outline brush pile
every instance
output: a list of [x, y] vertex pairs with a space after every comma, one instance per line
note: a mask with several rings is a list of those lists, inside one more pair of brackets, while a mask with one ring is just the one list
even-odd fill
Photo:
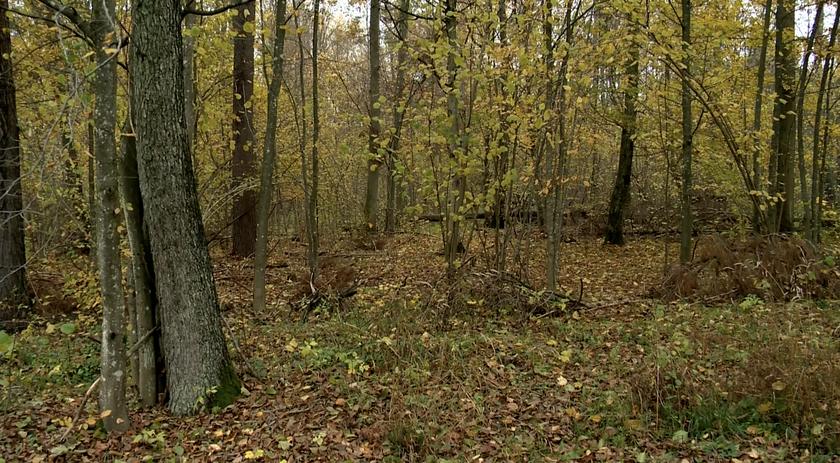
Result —
[[696, 244], [694, 257], [688, 265], [678, 265], [672, 268], [662, 285], [653, 295], [666, 299], [692, 298], [708, 300], [756, 296], [768, 301], [789, 301], [804, 298], [831, 299], [840, 297], [840, 270], [836, 256], [822, 255], [810, 244], [798, 238], [775, 235], [754, 238], [746, 241], [735, 241], [718, 235], [703, 239]]

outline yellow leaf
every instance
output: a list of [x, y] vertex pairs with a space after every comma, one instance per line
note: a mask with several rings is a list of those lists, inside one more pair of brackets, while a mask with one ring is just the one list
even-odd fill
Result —
[[112, 413], [113, 412], [109, 409], [107, 410], [105, 410], [100, 413], [100, 418], [104, 418], [103, 419], [111, 415]]

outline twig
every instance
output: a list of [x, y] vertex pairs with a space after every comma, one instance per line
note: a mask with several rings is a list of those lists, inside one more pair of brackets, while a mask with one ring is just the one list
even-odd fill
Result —
[[126, 353], [126, 357], [131, 357], [141, 346], [159, 327], [153, 327], [140, 338]]
[[261, 381], [261, 377], [257, 375], [255, 371], [247, 358], [243, 353], [235, 336], [231, 327], [227, 321], [224, 316], [221, 316], [223, 322], [230, 336], [235, 349], [242, 359], [249, 373], [256, 379]]
[[59, 442], [63, 442], [68, 436], [75, 426], [80, 417], [85, 405], [89, 398], [92, 394], [98, 387], [102, 379], [100, 375], [91, 385], [87, 390], [75, 415], [70, 425], [60, 437]]

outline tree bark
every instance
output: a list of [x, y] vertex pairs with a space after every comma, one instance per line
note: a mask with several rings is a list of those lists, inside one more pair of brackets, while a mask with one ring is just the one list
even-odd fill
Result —
[[311, 189], [309, 199], [307, 237], [308, 235], [308, 257], [311, 281], [314, 282], [318, 277], [319, 225], [318, 196], [319, 192], [319, 145], [320, 129], [319, 106], [319, 76], [318, 72], [320, 15], [320, 0], [315, 0], [313, 6], [312, 49], [312, 121], [313, 125], [311, 155]]
[[268, 224], [271, 202], [274, 193], [273, 178], [276, 156], [276, 135], [278, 120], [278, 102], [282, 84], [285, 58], [284, 56], [286, 11], [286, 0], [276, 0], [274, 29], [275, 33], [275, 41], [271, 58], [272, 75], [268, 93], [266, 130], [263, 151], [263, 155], [257, 213], [257, 238], [255, 248], [255, 268], [253, 308], [256, 313], [262, 313], [265, 309], [265, 275], [267, 259]]
[[[802, 227], [807, 235], [812, 229], [812, 211], [810, 207], [809, 191], [807, 180], [807, 170], [805, 160], [805, 149], [804, 106], [809, 78], [810, 62], [817, 36], [822, 30], [824, 1], [820, 0], [817, 4], [814, 22], [808, 38], [799, 72], [799, 76], [796, 100], [796, 132], [797, 154], [800, 188], [800, 200], [804, 214]], [[815, 63], [815, 67], [819, 65], [819, 56]]]
[[370, 7], [369, 30], [369, 88], [368, 97], [370, 123], [369, 121], [367, 185], [364, 208], [366, 231], [376, 233], [377, 227], [379, 196], [379, 182], [382, 159], [380, 152], [381, 118], [380, 85], [380, 0], [371, 0]]
[[11, 56], [12, 49], [9, 19], [7, 14], [8, 0], [0, 0], [0, 321], [17, 317], [21, 309], [28, 305], [25, 244], [21, 179], [21, 169], [20, 136], [17, 116], [16, 95]]
[[778, 0], [776, 11], [775, 87], [776, 98], [774, 108], [778, 121], [775, 125], [776, 151], [776, 185], [775, 192], [782, 197], [776, 206], [776, 231], [786, 233], [793, 232], [792, 202], [794, 195], [794, 164], [796, 123], [795, 112], [796, 107], [795, 94], [796, 64], [792, 48], [795, 40], [795, 12], [793, 0]]
[[[127, 235], [131, 252], [130, 266], [135, 295], [134, 300], [134, 317], [131, 321], [137, 334], [137, 339], [141, 339], [157, 326], [157, 304], [154, 283], [154, 272], [148, 237], [144, 227], [143, 216], [144, 210], [140, 188], [137, 161], [136, 137], [132, 130], [130, 122], [126, 121], [123, 131], [121, 143], [122, 158], [120, 187]], [[136, 383], [140, 402], [143, 407], [152, 407], [157, 403], [158, 387], [163, 372], [160, 363], [160, 336], [158, 331], [138, 347], [134, 356], [137, 367]]]
[[[763, 98], [765, 89], [766, 63], [770, 33], [770, 25], [772, 14], [772, 0], [767, 0], [764, 11], [762, 31], [762, 40], [759, 55], [756, 92], [754, 107], [752, 133], [753, 143], [752, 164], [755, 188], [764, 191], [762, 178], [760, 133], [762, 121]], [[762, 223], [760, 205], [759, 201], [753, 201], [753, 230], [758, 233], [767, 228], [767, 224]], [[750, 194], [759, 194], [757, 192]]]
[[[572, 19], [572, 1], [567, 1], [564, 17], [565, 33], [564, 39], [566, 47], [558, 70], [559, 76], [557, 88], [557, 127], [555, 135], [556, 158], [553, 163], [554, 171], [547, 177], [550, 183], [548, 203], [550, 207], [546, 208], [549, 212], [547, 216], [549, 228], [547, 248], [548, 255], [547, 264], [547, 286], [550, 291], [555, 291], [557, 287], [557, 262], [562, 221], [562, 209], [561, 192], [568, 147], [568, 141], [566, 135], [566, 90], [569, 56], [571, 51], [573, 28]], [[548, 159], [552, 158], [549, 154]]]
[[605, 243], [623, 245], [625, 241], [623, 228], [626, 211], [630, 201], [631, 191], [632, 166], [635, 147], [636, 125], [637, 114], [636, 103], [638, 96], [639, 74], [639, 46], [634, 37], [629, 56], [625, 68], [625, 73], [627, 77], [627, 82], [624, 93], [624, 113], [622, 122], [619, 155], [619, 163], [616, 178], [610, 200]]
[[393, 112], [393, 127], [394, 131], [389, 141], [387, 152], [387, 159], [388, 175], [386, 179], [386, 206], [385, 229], [386, 233], [395, 233], [397, 224], [397, 200], [398, 193], [397, 182], [399, 173], [397, 168], [398, 154], [401, 142], [402, 129], [405, 113], [411, 102], [411, 94], [406, 101], [403, 101], [406, 88], [406, 68], [408, 57], [407, 46], [408, 24], [410, 0], [401, 0], [401, 10], [398, 17], [397, 31], [401, 44], [397, 52], [396, 69], [396, 89], [395, 102]]
[[237, 8], [237, 13], [233, 20], [234, 40], [233, 84], [233, 127], [234, 147], [232, 165], [232, 189], [234, 196], [232, 211], [232, 254], [241, 257], [250, 257], [254, 252], [256, 233], [256, 192], [250, 185], [255, 174], [255, 152], [252, 101], [254, 85], [254, 43], [255, 3], [251, 2]]
[[109, 432], [126, 430], [129, 426], [125, 395], [127, 374], [124, 338], [125, 334], [124, 305], [120, 256], [120, 237], [117, 229], [120, 211], [118, 179], [118, 168], [115, 136], [117, 103], [116, 56], [111, 52], [115, 17], [115, 0], [104, 0], [92, 2], [91, 39], [95, 47], [96, 69], [93, 82], [95, 99], [94, 116], [94, 145], [96, 168], [95, 180], [98, 211], [96, 218], [96, 251], [103, 310], [101, 364], [100, 408], [104, 414], [108, 413], [103, 419], [105, 427]]
[[138, 164], [145, 219], [148, 225], [160, 310], [162, 345], [166, 367], [170, 409], [176, 416], [193, 413], [209, 405], [223, 406], [233, 401], [240, 391], [240, 384], [230, 360], [222, 329], [222, 320], [201, 218], [184, 117], [181, 17], [179, 0], [138, 1], [134, 5], [131, 57], [134, 72], [132, 87], [134, 92], [138, 151]]
[[[822, 210], [821, 205], [824, 192], [821, 185], [824, 172], [825, 159], [827, 150], [828, 125], [826, 125], [821, 145], [821, 129], [823, 125], [822, 120], [823, 115], [828, 116], [830, 112], [830, 98], [827, 98], [829, 89], [834, 61], [833, 50], [835, 45], [840, 14], [835, 14], [831, 29], [827, 49], [829, 54], [823, 58], [823, 65], [817, 97], [816, 110], [814, 117], [814, 123], [812, 139], [812, 179], [810, 201], [809, 207], [813, 218], [810, 230], [808, 230], [809, 238], [815, 243], [820, 242], [820, 234]], [[825, 109], [823, 103], [825, 99]]]
[[[184, 75], [184, 91], [185, 113], [188, 141], [191, 151], [194, 146], [196, 124], [195, 101], [195, 71], [194, 67], [195, 63], [195, 39], [191, 30], [197, 25], [197, 16], [189, 14], [184, 17], [183, 24], [184, 29], [190, 31], [183, 37], [184, 53], [183, 61]], [[186, 4], [190, 0], [185, 0]]]
[[692, 7], [691, 0], [682, 0], [682, 17], [681, 26], [682, 30], [683, 60], [684, 72], [681, 79], [682, 135], [682, 174], [680, 244], [680, 263], [685, 264], [691, 260], [691, 251], [693, 224], [691, 201], [693, 184], [692, 166], [693, 148], [693, 134], [692, 101], [688, 79], [691, 75], [691, 21]]

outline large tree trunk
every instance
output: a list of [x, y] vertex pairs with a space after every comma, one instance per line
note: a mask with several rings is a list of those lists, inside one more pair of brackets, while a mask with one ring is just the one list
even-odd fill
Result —
[[630, 45], [631, 49], [626, 66], [627, 83], [624, 93], [624, 112], [621, 130], [619, 161], [616, 178], [610, 200], [605, 242], [609, 244], [623, 245], [625, 242], [623, 228], [626, 211], [630, 201], [633, 157], [635, 148], [636, 121], [637, 117], [636, 101], [638, 96], [639, 70], [639, 45], [635, 41]]
[[691, 248], [693, 225], [691, 202], [691, 195], [693, 184], [692, 167], [693, 139], [692, 101], [688, 79], [691, 75], [691, 21], [692, 7], [691, 0], [682, 0], [682, 26], [683, 60], [684, 71], [681, 80], [682, 132], [682, 167], [681, 210], [680, 243], [680, 263], [687, 264], [691, 258]]
[[272, 62], [272, 75], [268, 93], [266, 130], [263, 151], [263, 156], [260, 187], [257, 212], [257, 237], [255, 249], [255, 263], [254, 294], [253, 307], [256, 313], [262, 313], [265, 309], [265, 276], [267, 257], [268, 223], [271, 201], [274, 192], [273, 177], [276, 155], [276, 135], [278, 120], [278, 103], [283, 77], [286, 10], [286, 0], [276, 0], [274, 29], [275, 33], [275, 41], [271, 58]]
[[153, 407], [157, 402], [158, 387], [162, 372], [159, 330], [150, 336], [146, 335], [157, 326], [157, 304], [154, 286], [154, 273], [148, 236], [144, 229], [143, 216], [143, 205], [138, 174], [136, 140], [135, 134], [131, 132], [131, 124], [127, 120], [122, 135], [121, 149], [122, 153], [120, 185], [127, 235], [131, 252], [130, 273], [133, 278], [134, 294], [134, 310], [129, 312], [134, 314], [134, 318], [130, 321], [135, 328], [137, 339], [146, 339], [137, 349], [132, 357], [137, 365], [135, 380], [141, 405], [145, 407]]
[[183, 76], [180, 2], [176, 0], [138, 1], [134, 5], [131, 57], [134, 72], [132, 87], [134, 92], [140, 181], [146, 222], [148, 226], [159, 302], [163, 352], [166, 366], [170, 410], [177, 415], [193, 413], [207, 405], [227, 405], [240, 392], [240, 384], [230, 360], [222, 329], [222, 321], [199, 206], [184, 117]]
[[7, 14], [8, 0], [1, 0], [0, 5], [0, 321], [17, 317], [19, 310], [28, 304], [23, 212], [20, 161], [19, 130], [17, 117], [15, 88], [11, 56], [11, 41], [10, 26]]
[[98, 211], [96, 218], [96, 251], [103, 310], [101, 368], [100, 407], [103, 411], [105, 428], [109, 431], [122, 431], [129, 427], [125, 394], [127, 376], [124, 337], [125, 324], [120, 255], [120, 237], [117, 229], [120, 210], [118, 178], [119, 174], [116, 154], [116, 59], [111, 52], [114, 27], [112, 22], [115, 17], [115, 0], [93, 1], [91, 28], [97, 66], [94, 75], [93, 87], [95, 96], [94, 121], [94, 145], [96, 168], [95, 180]]
[[370, 120], [369, 127], [367, 184], [364, 208], [367, 232], [376, 232], [377, 226], [379, 195], [379, 182], [382, 159], [380, 152], [381, 116], [380, 87], [380, 0], [371, 0], [369, 24], [369, 116]]
[[232, 252], [234, 256], [247, 257], [253, 255], [256, 236], [256, 196], [254, 188], [249, 185], [253, 180], [255, 172], [255, 143], [253, 113], [251, 101], [254, 87], [254, 46], [255, 2], [239, 6], [233, 21], [234, 43], [233, 83], [234, 87], [233, 110], [233, 125], [234, 147], [232, 166], [232, 188], [234, 195], [232, 214]]
[[793, 0], [778, 0], [776, 11], [775, 87], [776, 98], [774, 111], [778, 117], [778, 122], [775, 126], [776, 170], [776, 186], [774, 191], [782, 196], [782, 200], [776, 205], [775, 217], [777, 224], [776, 231], [787, 233], [793, 231], [793, 222], [792, 211], [794, 192], [794, 164], [796, 124], [795, 114], [796, 104], [795, 97], [796, 63], [793, 50], [795, 38], [795, 12]]

